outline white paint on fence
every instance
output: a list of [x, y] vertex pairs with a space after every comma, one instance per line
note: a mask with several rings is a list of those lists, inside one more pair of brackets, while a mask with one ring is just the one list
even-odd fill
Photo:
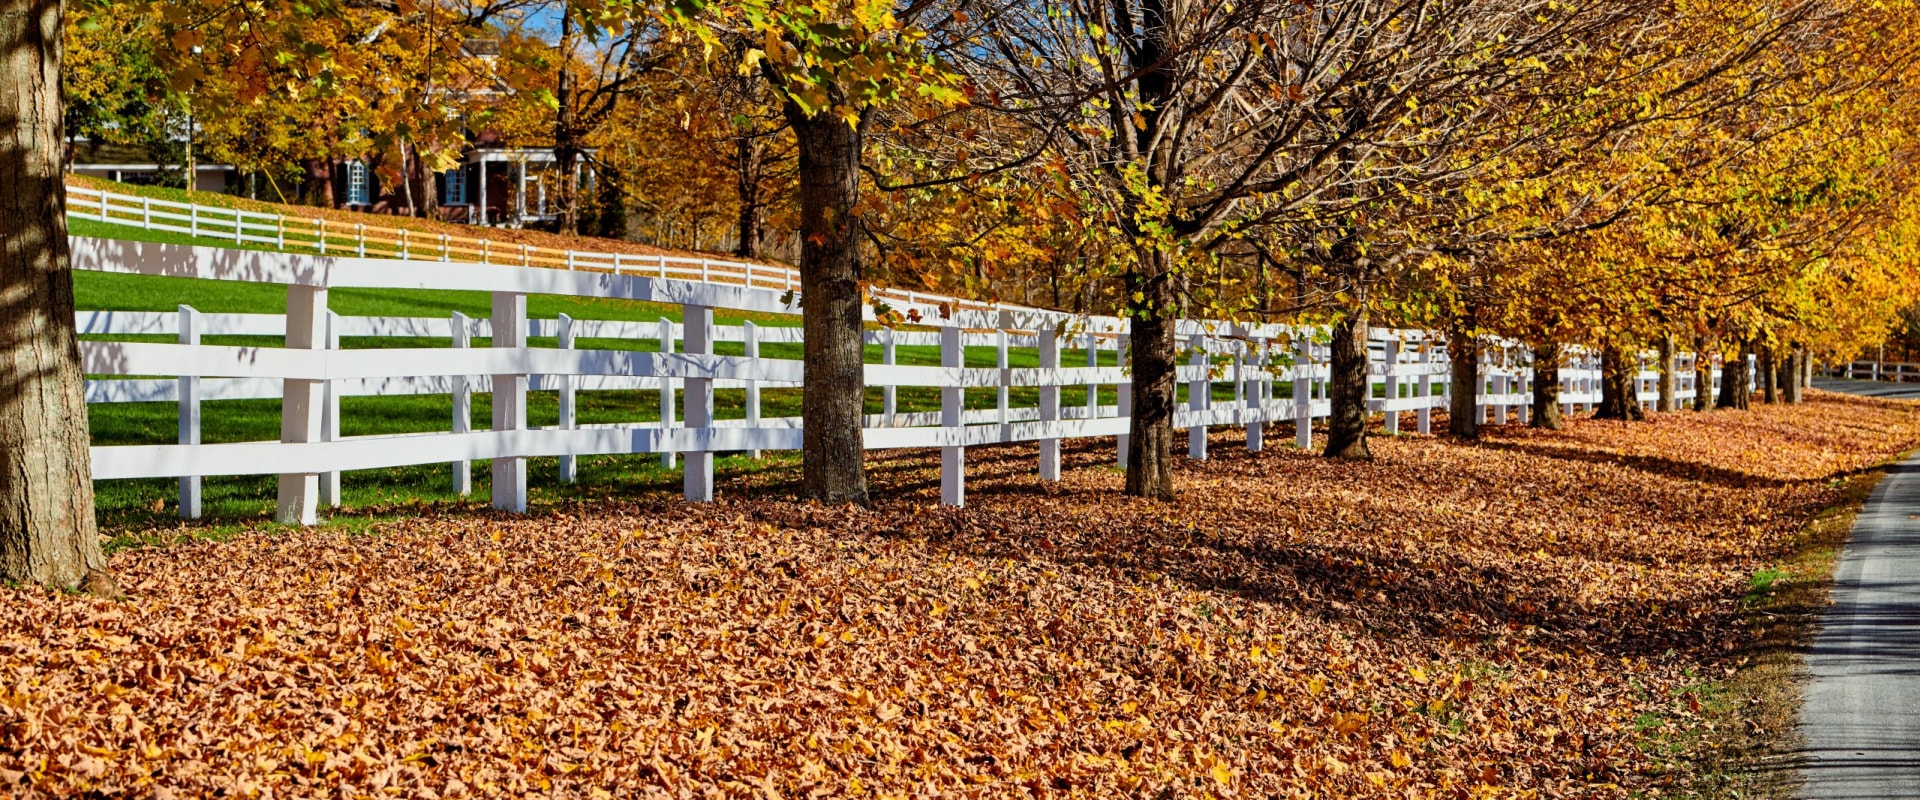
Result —
[[[576, 480], [579, 456], [653, 453], [669, 466], [685, 453], [684, 491], [691, 500], [712, 499], [714, 454], [800, 447], [799, 419], [762, 417], [762, 388], [801, 386], [802, 361], [763, 355], [762, 343], [799, 343], [799, 328], [714, 324], [714, 312], [792, 312], [773, 289], [662, 279], [654, 275], [289, 254], [76, 239], [74, 262], [81, 269], [285, 285], [289, 300], [285, 315], [98, 311], [78, 315], [84, 335], [175, 335], [179, 343], [83, 341], [85, 367], [89, 402], [178, 402], [178, 444], [94, 447], [96, 479], [178, 477], [183, 516], [199, 514], [199, 475], [279, 474], [278, 519], [311, 525], [319, 503], [338, 504], [341, 471], [448, 462], [456, 493], [471, 492], [471, 461], [491, 460], [494, 506], [520, 512], [527, 507], [527, 458], [560, 457], [562, 480]], [[884, 362], [866, 366], [866, 384], [884, 388], [883, 413], [866, 418], [869, 449], [940, 448], [942, 503], [964, 504], [965, 448], [1009, 442], [1037, 441], [1042, 479], [1059, 480], [1063, 438], [1113, 437], [1123, 465], [1134, 398], [1124, 320], [1007, 308], [940, 311], [929, 307], [921, 315], [934, 330], [875, 332]], [[1322, 332], [1279, 325], [1231, 325], [1182, 321], [1176, 327], [1192, 356], [1174, 375], [1189, 393], [1173, 424], [1189, 430], [1190, 456], [1205, 458], [1208, 426], [1242, 426], [1250, 449], [1261, 449], [1267, 423], [1293, 419], [1297, 445], [1309, 447], [1312, 421], [1326, 417], [1327, 350]], [[1422, 332], [1379, 330], [1370, 348], [1369, 382], [1383, 390], [1369, 405], [1397, 431], [1399, 412], [1416, 411], [1424, 433], [1434, 408], [1445, 408], [1453, 388], [1439, 342]], [[492, 295], [492, 320], [340, 317], [325, 307], [330, 289], [347, 287], [485, 291]], [[444, 433], [347, 437], [340, 434], [339, 398], [379, 394], [450, 394], [454, 417]], [[283, 401], [281, 441], [206, 445], [201, 440], [204, 401], [274, 397]], [[682, 323], [527, 318], [531, 294], [654, 301], [681, 305]], [[1509, 404], [1526, 408], [1531, 366], [1501, 345], [1488, 347], [1477, 405], [1505, 422]], [[579, 424], [580, 392], [657, 391], [662, 416], [655, 423]], [[1599, 375], [1591, 354], [1575, 350], [1562, 372], [1563, 403], [1594, 403]], [[559, 425], [536, 429], [526, 423], [529, 391], [559, 394]], [[472, 376], [491, 376], [492, 429], [471, 430]], [[342, 350], [341, 338], [404, 337], [445, 340], [446, 345]], [[939, 411], [901, 412], [896, 389], [903, 386], [939, 388]], [[744, 419], [715, 419], [714, 391], [745, 389]], [[208, 345], [203, 336], [285, 336], [285, 347]], [[899, 347], [938, 347], [939, 367], [899, 364]], [[1085, 366], [1062, 366], [1063, 332], [1071, 330], [1086, 353]], [[657, 352], [582, 346], [596, 340], [654, 340]], [[968, 368], [967, 347], [993, 347], [994, 368]], [[969, 388], [994, 389], [994, 408], [965, 409]], [[1011, 368], [1014, 348], [1037, 350], [1037, 368]], [[1234, 403], [1211, 403], [1215, 382], [1231, 381]], [[1063, 408], [1061, 390], [1081, 386], [1086, 402]], [[1035, 389], [1036, 405], [1013, 406], [1014, 389]], [[742, 341], [742, 356], [717, 355], [715, 344]], [[1680, 398], [1693, 396], [1693, 374], [1680, 374]], [[1104, 385], [1116, 386], [1116, 406], [1098, 402]], [[1116, 349], [1115, 367], [1100, 366], [1100, 350]], [[557, 347], [530, 347], [528, 337], [555, 338]], [[1291, 398], [1275, 398], [1278, 381], [1290, 382]], [[492, 347], [472, 348], [474, 336], [490, 336]]]

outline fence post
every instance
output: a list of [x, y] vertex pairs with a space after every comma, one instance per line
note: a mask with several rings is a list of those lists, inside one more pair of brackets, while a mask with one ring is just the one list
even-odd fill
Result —
[[1491, 374], [1493, 369], [1493, 362], [1489, 348], [1483, 346], [1478, 349], [1479, 372], [1478, 385], [1472, 387], [1476, 400], [1475, 405], [1478, 423], [1482, 425], [1491, 424], [1492, 406], [1489, 395], [1500, 390], [1499, 379]]
[[[562, 430], [577, 430], [576, 393], [577, 378], [573, 375], [556, 376], [558, 387], [558, 427]], [[575, 350], [574, 320], [567, 314], [561, 312], [558, 316], [557, 347], [562, 350]], [[572, 484], [577, 482], [577, 459], [573, 454], [558, 456], [558, 468], [560, 480], [565, 483]]]
[[190, 204], [188, 206], [189, 211], [190, 233], [190, 237], [196, 238], [199, 236], [198, 215], [198, 206]]
[[[493, 374], [491, 398], [492, 426], [495, 433], [526, 431], [528, 375], [524, 372]], [[527, 298], [523, 292], [494, 292], [492, 296], [491, 345], [495, 348], [524, 349], [527, 337]], [[527, 483], [526, 460], [521, 456], [493, 457], [491, 464], [492, 508], [524, 513], [527, 507]]]
[[[749, 379], [745, 381], [745, 412], [747, 428], [759, 429], [761, 420], [761, 406], [760, 387], [757, 380]], [[758, 327], [752, 320], [743, 321], [744, 356], [751, 362], [750, 367], [757, 370], [759, 366], [759, 342]], [[760, 449], [749, 450], [750, 458], [759, 459], [763, 455]], [[759, 439], [759, 434], [754, 432], [755, 441]]]
[[1242, 356], [1241, 377], [1244, 382], [1245, 407], [1248, 417], [1245, 422], [1247, 448], [1249, 452], [1261, 452], [1264, 445], [1264, 382], [1261, 378], [1265, 371], [1264, 366], [1266, 350], [1264, 338], [1257, 338], [1250, 335], [1246, 338], [1247, 352]]
[[[458, 375], [452, 377], [452, 433], [465, 434], [471, 432], [471, 399], [470, 376]], [[464, 497], [470, 495], [472, 486], [471, 473], [471, 461], [462, 459], [452, 462], [452, 487], [457, 496]], [[452, 348], [466, 349], [471, 347], [471, 326], [469, 318], [463, 313], [456, 311], [452, 313]]]
[[451, 262], [450, 235], [443, 233], [440, 234], [442, 257], [442, 262]]
[[[1087, 396], [1086, 400], [1087, 414], [1087, 420], [1093, 420], [1099, 418], [1098, 391], [1099, 385], [1094, 378], [1090, 376], [1086, 385]], [[1087, 351], [1087, 367], [1091, 369], [1099, 368], [1098, 351], [1098, 340], [1090, 329], [1085, 335], [1085, 340]]]
[[[896, 426], [897, 400], [897, 386], [890, 384], [883, 386], [883, 408], [882, 417], [886, 426], [891, 427]], [[892, 365], [897, 364], [896, 343], [896, 330], [891, 327], [885, 327], [880, 330], [883, 364]]]
[[366, 238], [363, 223], [354, 223], [355, 233], [356, 252], [359, 257], [365, 257], [366, 253]]
[[281, 250], [286, 250], [285, 231], [285, 215], [275, 215], [276, 225], [276, 230], [277, 248]]
[[[698, 447], [687, 452], [683, 483], [685, 500], [710, 503], [714, 498], [714, 453], [711, 446], [713, 423], [713, 380], [711, 371], [703, 366], [700, 370], [701, 377], [685, 378], [686, 412], [686, 426], [698, 441]], [[711, 356], [714, 350], [713, 308], [705, 306], [686, 305], [682, 308], [685, 327], [685, 352], [690, 355]]]
[[410, 237], [407, 229], [399, 228], [400, 244], [400, 258], [404, 260], [411, 260], [410, 245]]
[[[303, 285], [288, 285], [285, 348], [311, 350], [324, 346], [327, 335], [327, 288]], [[284, 379], [282, 405], [282, 443], [309, 443], [318, 441], [322, 429], [323, 391], [322, 381], [306, 379]], [[314, 525], [317, 521], [317, 505], [319, 490], [319, 474], [314, 472], [283, 472], [278, 479], [276, 521], [285, 524]]]
[[1525, 366], [1515, 366], [1515, 378], [1514, 393], [1521, 396], [1521, 402], [1517, 404], [1516, 411], [1517, 424], [1526, 425], [1530, 423], [1532, 386], [1537, 374], [1534, 369], [1532, 353], [1529, 348]]
[[1302, 449], [1310, 449], [1312, 445], [1312, 417], [1313, 369], [1312, 344], [1309, 338], [1302, 334], [1301, 329], [1296, 327], [1294, 331], [1295, 359], [1291, 392], [1295, 408], [1296, 446]]
[[[940, 327], [941, 354], [942, 366], [947, 370], [941, 390], [941, 423], [944, 435], [951, 437], [949, 441], [961, 441], [966, 432], [963, 416], [963, 393], [964, 343], [962, 330], [957, 326]], [[965, 448], [957, 443], [941, 447], [941, 505], [963, 506], [965, 497]]]
[[234, 243], [240, 243], [243, 241], [243, 236], [244, 212], [238, 209], [232, 210], [234, 221]]
[[[1131, 376], [1125, 371], [1130, 362], [1130, 336], [1126, 334], [1119, 334], [1116, 339], [1116, 365], [1123, 370], [1122, 381], [1116, 385], [1117, 417], [1128, 421], [1128, 429], [1130, 430], [1132, 413], [1133, 387]], [[1116, 439], [1117, 453], [1117, 465], [1122, 468], [1127, 467], [1130, 442], [1130, 433], [1120, 433]]]
[[322, 255], [326, 255], [328, 246], [327, 237], [327, 222], [324, 217], [317, 220], [317, 228], [318, 232], [317, 237], [318, 252]]
[[701, 261], [701, 278], [702, 282], [711, 282], [711, 260], [702, 258]]
[[1420, 349], [1418, 362], [1422, 368], [1416, 384], [1418, 396], [1422, 399], [1422, 404], [1417, 411], [1417, 431], [1422, 434], [1431, 434], [1432, 398], [1432, 381], [1431, 366], [1434, 361], [1434, 348], [1431, 338], [1424, 340]]
[[662, 280], [666, 279], [667, 275], [666, 270], [666, 259], [664, 255], [656, 255], [657, 267], [657, 277]]
[[1039, 389], [1039, 415], [1043, 430], [1039, 445], [1039, 469], [1041, 479], [1051, 481], [1059, 481], [1061, 450], [1058, 435], [1058, 421], [1060, 417], [1060, 388], [1057, 382], [1060, 363], [1060, 346], [1057, 321], [1051, 321], [1038, 332], [1039, 366], [1042, 372], [1042, 385]]
[[613, 272], [616, 276], [622, 274], [623, 255], [616, 253], [613, 256]]
[[[331, 442], [338, 440], [340, 427], [339, 396], [337, 390], [337, 382], [330, 380], [324, 383], [322, 425], [320, 441]], [[331, 508], [339, 507], [341, 500], [341, 476], [338, 470], [321, 473], [320, 478], [320, 502]], [[340, 349], [338, 314], [328, 309], [326, 316], [327, 333], [326, 350], [336, 350]]]
[[[1210, 365], [1206, 349], [1206, 337], [1204, 333], [1195, 333], [1188, 340], [1195, 351], [1191, 358], [1191, 365], [1200, 368], [1200, 375], [1189, 382], [1189, 410], [1197, 413], [1207, 411], [1210, 403], [1211, 384]], [[1207, 460], [1207, 438], [1208, 427], [1204, 419], [1197, 419], [1189, 428], [1189, 457], [1196, 460]]]
[[[149, 229], [152, 227], [151, 222], [151, 198], [142, 197], [142, 227]], [[103, 194], [103, 207], [104, 205], [104, 192]]]
[[[675, 404], [675, 392], [672, 378], [664, 375], [660, 379], [661, 383], [659, 407], [662, 449], [659, 454], [662, 468], [672, 469], [679, 463], [676, 451], [666, 447], [665, 431], [673, 427], [676, 415]], [[674, 339], [673, 324], [668, 318], [661, 318], [659, 322], [659, 352], [664, 356], [674, 352]], [[666, 360], [662, 358], [663, 366]]]
[[[195, 375], [183, 375], [178, 377], [178, 444], [194, 446], [201, 444], [200, 376]], [[198, 475], [186, 475], [178, 478], [179, 497], [178, 506], [179, 516], [183, 519], [199, 519], [202, 514], [202, 478]], [[201, 337], [201, 313], [184, 303], [178, 306], [179, 324], [179, 344], [197, 346]]]
[[1390, 435], [1397, 435], [1400, 431], [1399, 421], [1400, 411], [1391, 407], [1400, 399], [1402, 381], [1396, 371], [1401, 361], [1404, 345], [1401, 339], [1396, 336], [1385, 340], [1384, 345], [1383, 358], [1385, 371], [1384, 382], [1385, 390], [1384, 397], [1387, 408], [1383, 409], [1384, 415], [1384, 431]]
[[996, 394], [997, 421], [999, 425], [999, 439], [1003, 444], [1011, 439], [1009, 343], [1010, 341], [1009, 329], [1013, 323], [1010, 312], [1002, 311], [999, 318], [996, 340], [996, 366], [999, 371]]

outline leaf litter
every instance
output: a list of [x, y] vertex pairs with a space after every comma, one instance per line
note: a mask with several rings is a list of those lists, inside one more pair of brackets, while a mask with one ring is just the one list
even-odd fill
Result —
[[353, 535], [329, 529], [257, 534], [121, 552], [113, 565], [134, 600], [122, 604], [29, 589], [0, 592], [0, 793], [18, 796], [473, 797], [1618, 797], [1684, 794], [1687, 772], [1646, 754], [1652, 737], [1712, 724], [1689, 687], [1726, 670], [1752, 638], [1737, 605], [1749, 575], [1790, 548], [1807, 520], [1838, 497], [1837, 481], [1920, 444], [1920, 406], [1815, 395], [1814, 403], [1733, 413], [1655, 415], [1647, 424], [1580, 421], [1564, 433], [1495, 426], [1478, 445], [1425, 436], [1376, 437], [1373, 463], [1334, 463], [1288, 447], [1247, 454], [1236, 434], [1215, 434], [1212, 461], [1180, 463], [1175, 505], [1123, 499], [1110, 441], [1070, 445], [1063, 482], [1037, 481], [1032, 446], [969, 450], [969, 507], [937, 508], [937, 459], [919, 452], [876, 457], [872, 510], [795, 503], [752, 485], [708, 506], [660, 500], [591, 503], [528, 517], [435, 511]]

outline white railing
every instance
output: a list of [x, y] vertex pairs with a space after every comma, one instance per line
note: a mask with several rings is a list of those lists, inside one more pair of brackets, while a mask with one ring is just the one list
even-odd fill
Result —
[[[89, 402], [171, 402], [179, 404], [178, 444], [93, 447], [95, 479], [180, 477], [183, 515], [199, 513], [199, 475], [280, 474], [280, 517], [311, 524], [320, 503], [338, 504], [341, 471], [437, 463], [453, 463], [456, 488], [464, 493], [470, 461], [492, 460], [494, 505], [522, 511], [526, 503], [526, 458], [558, 455], [566, 480], [578, 455], [649, 453], [686, 458], [685, 493], [691, 500], [711, 499], [713, 453], [799, 448], [798, 418], [761, 418], [760, 389], [801, 385], [802, 361], [761, 354], [760, 344], [800, 342], [799, 328], [713, 324], [714, 309], [792, 315], [781, 291], [635, 275], [351, 257], [334, 257], [76, 238], [73, 263], [78, 269], [285, 285], [286, 315], [84, 311], [78, 320], [83, 335], [173, 335], [178, 343], [82, 341]], [[1016, 309], [942, 310], [931, 304], [912, 307], [932, 330], [869, 332], [884, 359], [866, 367], [866, 383], [884, 391], [883, 412], [866, 420], [865, 445], [870, 449], [942, 447], [943, 503], [963, 503], [965, 447], [1038, 440], [1042, 476], [1057, 479], [1063, 438], [1116, 437], [1123, 459], [1132, 397], [1123, 320]], [[1190, 355], [1176, 376], [1190, 391], [1173, 424], [1190, 430], [1189, 455], [1204, 459], [1208, 426], [1242, 426], [1250, 449], [1261, 449], [1266, 425], [1293, 422], [1296, 444], [1309, 447], [1312, 421], [1327, 415], [1328, 354], [1321, 331], [1274, 325], [1227, 325], [1182, 321], [1178, 327]], [[1382, 330], [1370, 345], [1371, 410], [1386, 413], [1388, 431], [1399, 431], [1401, 413], [1412, 412], [1418, 430], [1428, 432], [1433, 408], [1446, 408], [1451, 390], [1444, 347], [1423, 332]], [[477, 290], [492, 294], [492, 319], [341, 317], [327, 310], [330, 288]], [[340, 436], [340, 396], [446, 394], [455, 400], [447, 430], [419, 435]], [[1483, 423], [1526, 422], [1532, 375], [1524, 348], [1493, 342], [1476, 393]], [[281, 398], [283, 435], [280, 441], [201, 444], [202, 402], [246, 398]], [[650, 301], [683, 306], [683, 323], [527, 318], [529, 294]], [[606, 425], [580, 425], [573, 410], [578, 391], [658, 390], [660, 420]], [[1560, 374], [1567, 411], [1598, 402], [1600, 374], [1594, 354], [1576, 350]], [[526, 423], [526, 392], [550, 390], [560, 394], [559, 425], [535, 429]], [[445, 338], [449, 346], [341, 350], [341, 337]], [[898, 387], [940, 388], [940, 410], [909, 412], [897, 407]], [[715, 388], [746, 389], [742, 419], [714, 419]], [[491, 430], [467, 430], [472, 392], [493, 392]], [[897, 364], [898, 346], [938, 346], [942, 367]], [[205, 336], [281, 335], [284, 348], [203, 344]], [[1061, 387], [1112, 387], [1113, 406], [1091, 390], [1085, 405], [1062, 406]], [[651, 340], [654, 352], [589, 348], [592, 339]], [[996, 367], [966, 368], [966, 348], [992, 350]], [[965, 391], [993, 392], [993, 407], [966, 410]], [[1013, 351], [1034, 352], [1038, 368], [1010, 368]], [[1062, 347], [1086, 350], [1086, 366], [1063, 364]], [[715, 355], [715, 342], [742, 341], [743, 356]], [[1013, 406], [1012, 389], [1036, 389], [1037, 404]], [[1693, 395], [1692, 372], [1680, 372], [1681, 398]], [[557, 347], [530, 347], [531, 336], [556, 337]], [[1231, 385], [1232, 400], [1215, 401], [1215, 389]], [[478, 336], [490, 337], [491, 347], [469, 346]]]
[[[73, 185], [67, 187], [68, 214], [79, 218], [303, 254], [487, 264], [626, 274], [796, 292], [801, 281], [797, 271], [777, 265], [691, 256], [644, 255], [552, 248], [382, 226], [162, 200]], [[889, 303], [910, 305], [947, 303], [954, 307], [985, 309], [989, 304], [906, 290], [876, 289]]]
[[1826, 371], [1830, 376], [1854, 380], [1901, 382], [1920, 382], [1920, 364], [1896, 362], [1855, 361], [1831, 367]]

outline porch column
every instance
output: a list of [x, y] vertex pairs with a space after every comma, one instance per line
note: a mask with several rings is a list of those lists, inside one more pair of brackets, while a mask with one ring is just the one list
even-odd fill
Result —
[[482, 226], [490, 226], [490, 221], [487, 214], [488, 203], [487, 180], [487, 161], [484, 153], [477, 165], [477, 174], [479, 186], [478, 201], [478, 224]]

